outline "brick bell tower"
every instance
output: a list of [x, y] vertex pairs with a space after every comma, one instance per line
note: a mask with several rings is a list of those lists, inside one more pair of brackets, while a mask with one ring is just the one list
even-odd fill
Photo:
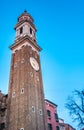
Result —
[[41, 50], [41, 49], [38, 45], [36, 39], [36, 28], [34, 24], [33, 18], [25, 11], [18, 17], [18, 22], [15, 27], [16, 33], [16, 37], [13, 45], [9, 46], [12, 51], [12, 58], [11, 62], [10, 79], [9, 84], [8, 101], [8, 105], [7, 124], [7, 130], [46, 130], [45, 108], [44, 105], [44, 95], [42, 82], [42, 78], [40, 62], [40, 58], [39, 53]]

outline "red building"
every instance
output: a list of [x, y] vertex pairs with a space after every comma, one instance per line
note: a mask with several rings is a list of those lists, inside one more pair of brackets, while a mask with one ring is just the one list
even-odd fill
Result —
[[59, 119], [59, 126], [60, 130], [77, 130], [70, 125], [65, 123], [64, 124], [64, 120], [60, 118]]
[[65, 125], [65, 130], [77, 130], [71, 126], [72, 125], [66, 124]]
[[45, 100], [45, 104], [47, 116], [47, 122], [48, 126], [47, 124], [48, 130], [59, 130], [59, 120], [57, 112], [57, 105], [50, 101], [46, 99]]

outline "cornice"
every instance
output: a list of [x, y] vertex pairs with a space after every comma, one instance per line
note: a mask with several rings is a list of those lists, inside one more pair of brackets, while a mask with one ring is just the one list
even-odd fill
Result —
[[17, 49], [17, 47], [24, 45], [25, 42], [28, 42], [28, 45], [35, 49], [35, 50], [40, 51], [43, 49], [35, 42], [27, 35], [22, 37], [21, 37], [16, 40], [15, 41], [11, 46], [8, 47], [12, 50]]

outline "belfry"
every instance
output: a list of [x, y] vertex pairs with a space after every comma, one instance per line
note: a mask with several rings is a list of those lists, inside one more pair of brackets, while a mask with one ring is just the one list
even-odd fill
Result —
[[18, 17], [18, 21], [14, 28], [15, 28], [16, 34], [14, 44], [11, 45], [10, 48], [12, 51], [11, 65], [10, 74], [9, 86], [8, 97], [8, 103], [7, 122], [7, 130], [46, 130], [46, 122], [45, 113], [44, 96], [42, 80], [41, 66], [40, 63], [40, 57], [39, 53], [41, 50], [40, 46], [37, 44], [36, 35], [36, 27], [35, 27], [33, 18], [25, 11]]

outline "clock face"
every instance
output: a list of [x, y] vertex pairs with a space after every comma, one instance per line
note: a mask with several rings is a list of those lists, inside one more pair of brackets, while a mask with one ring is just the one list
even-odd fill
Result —
[[37, 71], [39, 70], [39, 65], [35, 58], [31, 57], [30, 58], [30, 63], [33, 68]]

